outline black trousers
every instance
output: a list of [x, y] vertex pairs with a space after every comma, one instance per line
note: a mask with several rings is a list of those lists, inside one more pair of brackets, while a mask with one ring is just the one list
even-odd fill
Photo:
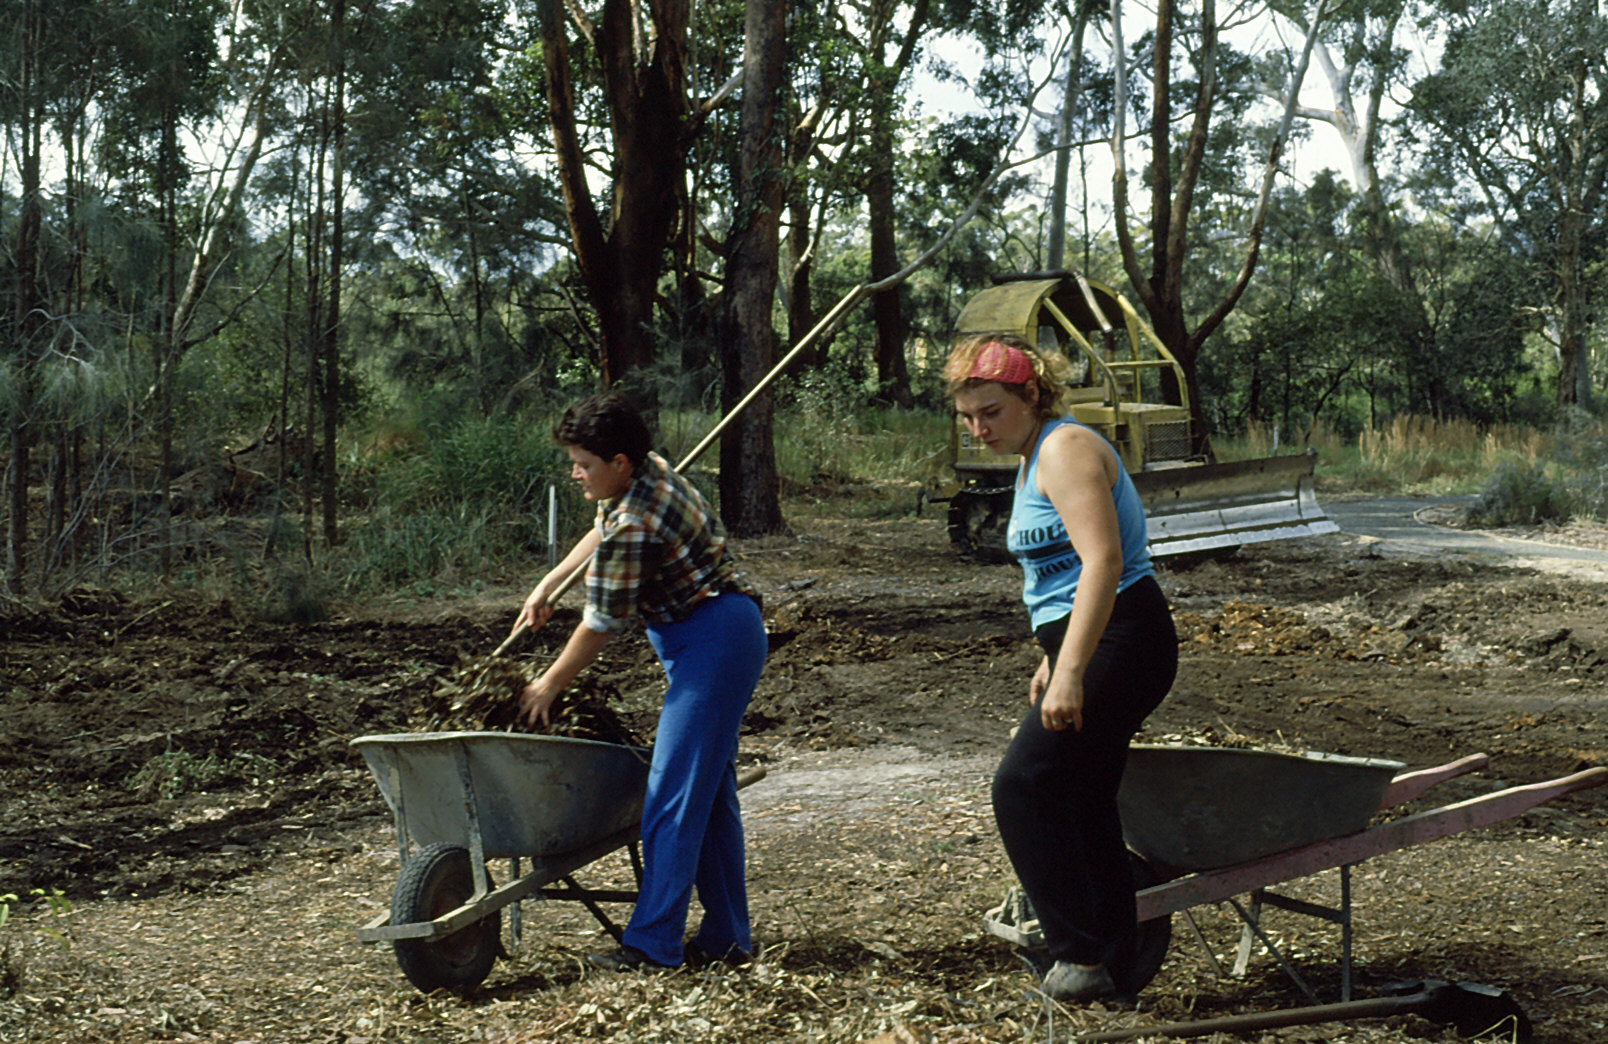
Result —
[[[1055, 731], [1044, 729], [1037, 704], [1025, 715], [995, 774], [992, 791], [993, 808], [1004, 846], [1024, 890], [1036, 910], [1051, 957], [1080, 964], [1115, 962], [1137, 926], [1134, 887], [1116, 801], [1131, 738], [1169, 691], [1177, 670], [1178, 643], [1168, 603], [1154, 577], [1145, 577], [1120, 593], [1084, 677], [1083, 729]], [[1066, 632], [1068, 617], [1039, 628], [1034, 634], [1053, 664]]]

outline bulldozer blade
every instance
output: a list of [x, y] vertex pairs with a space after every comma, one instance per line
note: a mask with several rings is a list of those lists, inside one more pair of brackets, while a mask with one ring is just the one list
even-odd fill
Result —
[[1533, 1038], [1531, 1022], [1510, 995], [1501, 990], [1475, 983], [1453, 983], [1429, 980], [1405, 984], [1406, 994], [1277, 1011], [1259, 1012], [1194, 1021], [1161, 1024], [1078, 1034], [1077, 1044], [1123, 1041], [1143, 1036], [1180, 1038], [1312, 1024], [1413, 1013], [1433, 1022], [1453, 1026], [1461, 1036], [1471, 1039], [1483, 1038], [1524, 1044]]
[[1315, 454], [1301, 454], [1206, 465], [1173, 467], [1135, 473], [1133, 477], [1148, 517], [1148, 537], [1151, 554], [1156, 557], [1199, 553], [1232, 548], [1251, 543], [1337, 533], [1339, 526], [1326, 516], [1316, 500], [1313, 485]]

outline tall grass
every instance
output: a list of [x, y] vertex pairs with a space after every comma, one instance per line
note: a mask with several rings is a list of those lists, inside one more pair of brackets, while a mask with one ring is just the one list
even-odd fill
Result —
[[[1555, 430], [1508, 424], [1480, 425], [1467, 421], [1400, 416], [1381, 428], [1364, 429], [1355, 441], [1347, 441], [1319, 424], [1304, 444], [1318, 451], [1317, 490], [1326, 495], [1479, 495], [1468, 516], [1474, 524], [1505, 525], [1567, 520], [1572, 517], [1608, 520], [1608, 422], [1577, 412]], [[1253, 427], [1237, 438], [1215, 440], [1222, 460], [1246, 459], [1297, 448], [1278, 444], [1269, 429]]]
[[785, 495], [806, 511], [826, 511], [851, 517], [885, 517], [913, 514], [921, 484], [947, 470], [951, 415], [946, 411], [851, 404], [825, 390], [805, 386], [778, 418], [776, 429], [777, 467]]
[[[326, 594], [403, 590], [424, 597], [472, 589], [498, 575], [534, 576], [549, 560], [547, 490], [555, 487], [558, 511], [556, 551], [562, 553], [589, 523], [593, 511], [568, 479], [568, 459], [548, 438], [546, 417], [533, 414], [415, 425], [392, 423], [363, 442], [342, 465], [348, 498], [345, 545], [319, 560], [315, 577], [287, 554], [272, 600], [279, 614], [302, 618]], [[1320, 496], [1480, 494], [1486, 518], [1499, 524], [1576, 513], [1608, 518], [1608, 426], [1581, 418], [1562, 434], [1522, 427], [1403, 417], [1351, 440], [1320, 425], [1295, 446], [1256, 426], [1236, 438], [1215, 440], [1221, 460], [1235, 460], [1314, 448]], [[901, 519], [917, 511], [917, 491], [928, 479], [948, 477], [949, 412], [941, 409], [902, 410], [873, 406], [822, 381], [788, 388], [774, 422], [774, 441], [786, 515]], [[657, 416], [656, 442], [672, 464], [680, 461], [720, 419], [707, 409], [665, 410]], [[712, 501], [717, 499], [718, 450], [712, 447], [689, 474]], [[286, 536], [279, 546], [297, 548], [301, 542]]]
[[551, 440], [544, 417], [520, 414], [468, 418], [416, 428], [393, 424], [352, 463], [352, 488], [360, 492], [367, 509], [352, 515], [348, 539], [339, 556], [342, 589], [354, 593], [411, 585], [422, 596], [468, 586], [487, 575], [510, 569], [527, 575], [549, 558], [547, 489], [555, 491], [557, 543], [563, 549], [583, 531], [591, 512], [568, 478], [569, 460]]
[[1556, 441], [1550, 432], [1517, 425], [1482, 426], [1471, 422], [1400, 415], [1382, 428], [1365, 428], [1353, 442], [1319, 423], [1297, 443], [1276, 443], [1270, 428], [1253, 425], [1239, 438], [1213, 439], [1221, 460], [1240, 460], [1309, 448], [1318, 452], [1317, 483], [1319, 493], [1339, 494], [1458, 495], [1476, 493], [1500, 469], [1552, 457]]

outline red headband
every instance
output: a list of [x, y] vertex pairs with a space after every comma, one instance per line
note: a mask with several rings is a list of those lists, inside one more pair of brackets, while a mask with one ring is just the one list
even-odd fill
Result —
[[1020, 349], [997, 341], [990, 341], [983, 345], [967, 375], [967, 379], [979, 379], [1008, 384], [1024, 385], [1035, 380], [1034, 366], [1028, 355]]

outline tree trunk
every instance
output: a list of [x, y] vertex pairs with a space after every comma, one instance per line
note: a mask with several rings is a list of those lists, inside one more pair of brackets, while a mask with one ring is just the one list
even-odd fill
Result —
[[340, 367], [339, 362], [344, 216], [344, 166], [346, 73], [344, 44], [345, 0], [333, 0], [331, 20], [334, 68], [332, 183], [331, 195], [332, 225], [330, 240], [328, 306], [322, 341], [324, 365], [321, 408], [323, 425], [322, 479], [322, 519], [326, 546], [333, 547], [339, 542], [338, 517], [338, 487], [336, 441], [339, 422]]
[[175, 464], [173, 454], [173, 384], [180, 352], [181, 331], [178, 312], [178, 254], [180, 249], [178, 187], [180, 155], [178, 132], [179, 113], [170, 106], [164, 113], [160, 135], [158, 187], [160, 199], [160, 217], [164, 241], [164, 331], [157, 347], [156, 371], [158, 384], [157, 415], [159, 450], [159, 495], [157, 509], [160, 514], [158, 557], [160, 572], [165, 580], [171, 575], [173, 546], [172, 503]]
[[40, 111], [38, 64], [42, 61], [40, 11], [36, 0], [27, 0], [23, 3], [20, 66], [17, 88], [22, 100], [18, 123], [18, 139], [22, 147], [21, 174], [21, 208], [18, 222], [13, 329], [13, 339], [18, 358], [16, 385], [8, 425], [9, 445], [7, 503], [8, 512], [6, 581], [9, 592], [19, 596], [23, 593], [27, 565], [28, 517], [32, 397], [36, 335], [41, 325], [38, 275], [40, 230], [42, 222], [40, 191], [43, 115]]
[[[789, 276], [786, 297], [789, 344], [798, 344], [817, 322], [814, 306], [811, 280], [813, 264], [811, 205], [806, 194], [796, 188], [789, 199], [790, 231], [787, 240], [787, 269]], [[799, 362], [806, 368], [818, 368], [825, 360], [825, 349], [819, 346], [803, 355]]]
[[1191, 52], [1196, 82], [1190, 126], [1174, 177], [1170, 144], [1172, 133], [1172, 48], [1177, 10], [1172, 0], [1161, 0], [1157, 7], [1153, 54], [1150, 174], [1151, 208], [1150, 273], [1143, 271], [1127, 219], [1124, 115], [1126, 69], [1121, 57], [1120, 0], [1111, 0], [1117, 90], [1112, 142], [1114, 166], [1113, 185], [1118, 240], [1126, 273], [1149, 314], [1157, 336], [1177, 360], [1184, 373], [1184, 388], [1180, 389], [1168, 370], [1161, 370], [1163, 399], [1174, 403], [1187, 391], [1196, 453], [1210, 453], [1197, 373], [1199, 355], [1205, 341], [1234, 309], [1256, 268], [1273, 183], [1295, 112], [1299, 89], [1310, 61], [1325, 0], [1318, 0], [1312, 33], [1289, 81], [1284, 115], [1270, 149], [1249, 227], [1241, 267], [1210, 313], [1191, 330], [1184, 311], [1183, 270], [1188, 254], [1188, 229], [1194, 193], [1201, 176], [1218, 84], [1217, 71], [1218, 28], [1214, 0], [1203, 0], [1197, 48]]
[[633, 4], [625, 0], [606, 0], [602, 19], [590, 42], [596, 47], [614, 145], [614, 182], [608, 223], [598, 214], [586, 179], [588, 170], [577, 127], [568, 40], [560, 4], [542, 4], [541, 29], [549, 108], [559, 174], [576, 258], [602, 333], [600, 367], [606, 385], [651, 362], [655, 354], [651, 328], [659, 278], [665, 268], [665, 252], [684, 216], [685, 192], [686, 58], [690, 0], [673, 0], [653, 5], [653, 31], [639, 54]]
[[1561, 195], [1564, 203], [1559, 224], [1555, 299], [1559, 320], [1559, 369], [1556, 393], [1557, 423], [1564, 424], [1575, 407], [1589, 405], [1589, 369], [1583, 364], [1586, 357], [1587, 305], [1583, 280], [1581, 215], [1578, 209], [1579, 194], [1570, 190], [1574, 186], [1565, 186]]
[[[782, 152], [777, 143], [776, 114], [784, 77], [786, 6], [767, 0], [747, 0], [745, 17], [744, 82], [735, 188], [734, 227], [728, 241], [725, 288], [719, 336], [723, 358], [723, 410], [728, 413], [771, 369], [775, 355], [775, 335], [771, 317], [778, 277], [779, 221], [786, 190]], [[721, 517], [732, 536], [747, 537], [783, 531], [773, 437], [773, 400], [768, 392], [756, 398], [734, 422], [722, 438], [720, 478]]]
[[1075, 14], [1073, 37], [1069, 49], [1069, 62], [1058, 125], [1053, 185], [1049, 211], [1049, 227], [1045, 266], [1051, 270], [1059, 270], [1065, 266], [1065, 235], [1067, 194], [1070, 170], [1072, 124], [1079, 98], [1083, 61], [1083, 40], [1092, 5], [1079, 1]]
[[[889, 96], [873, 98], [870, 161], [872, 166], [866, 191], [870, 231], [870, 259], [871, 283], [880, 282], [900, 269], [895, 230], [894, 189], [894, 162], [896, 151], [892, 126], [892, 93], [890, 84], [885, 90]], [[875, 353], [879, 398], [908, 409], [913, 404], [905, 356], [907, 333], [901, 306], [902, 283], [873, 295], [872, 304], [876, 332]]]

